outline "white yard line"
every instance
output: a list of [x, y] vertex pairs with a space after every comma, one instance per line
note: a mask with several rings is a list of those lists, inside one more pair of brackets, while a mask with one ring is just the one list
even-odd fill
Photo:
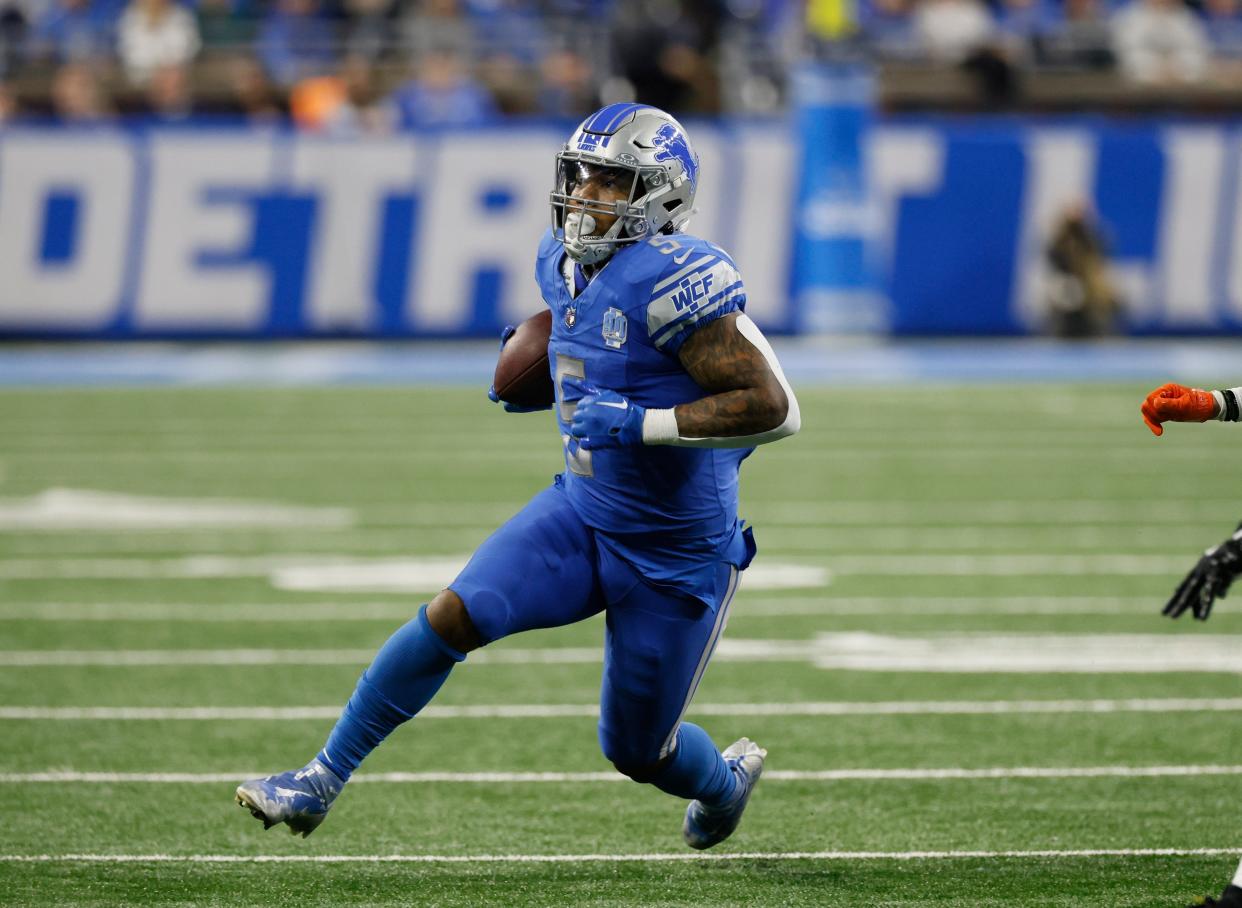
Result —
[[[270, 426], [259, 428], [231, 424], [212, 433], [203, 428], [193, 432], [166, 432], [162, 430], [147, 449], [133, 441], [133, 431], [92, 431], [30, 432], [2, 439], [0, 453], [15, 456], [30, 456], [87, 449], [105, 450], [118, 454], [137, 454], [152, 450], [160, 454], [200, 453], [204, 450], [262, 455], [309, 451], [348, 455], [357, 449], [348, 443], [349, 438], [365, 436], [366, 448], [402, 452], [436, 453], [446, 456], [478, 442], [479, 433], [450, 429], [432, 434], [380, 426], [317, 432], [304, 429], [275, 430]], [[1093, 455], [1105, 440], [1112, 443], [1115, 448], [1146, 453], [1141, 439], [1136, 447], [1133, 427], [1092, 427], [1092, 432], [1075, 435], [993, 427], [964, 436], [963, 431], [930, 430], [911, 426], [851, 429], [833, 426], [833, 431], [804, 429], [808, 447], [840, 451], [849, 457], [880, 450], [895, 455], [911, 447], [954, 452], [967, 449], [966, 439], [979, 438], [981, 450], [999, 455], [1011, 451], [1048, 450]], [[498, 448], [521, 447], [540, 450], [557, 449], [556, 438], [551, 432], [503, 432], [488, 425], [488, 437], [494, 437]], [[1220, 452], [1223, 437], [1204, 438], [1201, 447]], [[847, 432], [851, 444], [839, 444]]]
[[[1226, 712], [1242, 712], [1242, 698], [1163, 698], [1151, 699], [1026, 700], [1008, 701], [827, 701], [747, 703], [707, 703], [692, 705], [689, 713], [706, 716], [791, 716], [808, 717], [914, 715], [994, 715]], [[258, 707], [42, 707], [0, 706], [0, 720], [79, 721], [291, 721], [336, 719], [340, 713], [341, 705]], [[496, 705], [428, 706], [419, 713], [419, 719], [457, 719], [597, 718], [599, 710], [595, 704], [500, 704]]]
[[679, 862], [714, 862], [748, 860], [779, 861], [935, 861], [969, 859], [1061, 859], [1155, 857], [1201, 857], [1236, 856], [1242, 849], [1241, 845], [1233, 848], [1199, 848], [953, 851], [858, 852], [844, 851], [771, 852], [676, 852], [625, 854], [592, 853], [584, 854], [484, 854], [478, 855], [418, 854], [352, 855], [188, 854], [0, 854], [0, 862], [10, 863], [195, 864], [424, 864], [573, 864]]
[[[819, 502], [767, 500], [744, 502], [740, 512], [761, 526], [900, 526], [919, 525], [944, 526], [1013, 524], [1017, 525], [1040, 524], [1058, 526], [1073, 524], [1165, 526], [1237, 522], [1232, 502], [1221, 500], [1183, 500], [1150, 502], [1127, 499], [1011, 499], [922, 501], [838, 500], [828, 497]], [[404, 506], [382, 505], [358, 507], [359, 525], [490, 527], [516, 513], [526, 502], [517, 501], [491, 503], [412, 503]]]
[[[742, 593], [732, 608], [730, 617], [868, 616], [1031, 615], [1096, 615], [1153, 614], [1164, 600], [1153, 596], [1009, 596], [787, 597], [748, 598]], [[62, 603], [20, 602], [0, 603], [0, 620], [45, 621], [179, 621], [213, 623], [404, 620], [418, 610], [410, 601], [360, 601], [354, 602], [226, 603], [167, 602], [163, 603]]]
[[[95, 446], [78, 450], [56, 449], [7, 451], [4, 456], [44, 463], [72, 463], [85, 460], [94, 463], [150, 463], [165, 459], [193, 463], [251, 463], [266, 466], [284, 463], [331, 461], [371, 462], [382, 461], [415, 462], [419, 461], [497, 463], [501, 457], [526, 461], [558, 461], [562, 454], [553, 434], [547, 440], [530, 444], [523, 440], [508, 446], [490, 446], [486, 449], [472, 450], [467, 446], [442, 447], [390, 445], [386, 447], [307, 447], [294, 444], [265, 447], [227, 447], [212, 444], [194, 448], [164, 447], [100, 450]], [[1082, 446], [1045, 445], [1035, 448], [1020, 445], [942, 446], [919, 446], [916, 456], [911, 454], [910, 445], [886, 444], [840, 447], [827, 443], [781, 451], [781, 460], [829, 462], [869, 470], [891, 470], [891, 464], [876, 462], [897, 460], [916, 464], [937, 461], [977, 471], [977, 461], [1002, 462], [1007, 460], [1039, 464], [1052, 460], [1083, 460], [1138, 464], [1155, 463], [1150, 452], [1138, 447], [1091, 448]], [[1219, 449], [1195, 446], [1160, 451], [1161, 462], [1208, 463], [1228, 455]]]
[[1199, 524], [1188, 531], [1180, 531], [1181, 546], [1170, 540], [1173, 529], [1166, 526], [1158, 534], [1139, 524], [1131, 527], [1074, 525], [1059, 527], [1049, 525], [950, 527], [891, 526], [887, 527], [842, 526], [833, 527], [774, 525], [762, 523], [757, 531], [768, 551], [777, 551], [783, 554], [812, 555], [835, 561], [849, 553], [883, 554], [910, 553], [942, 558], [1000, 553], [1035, 552], [1058, 556], [1114, 550], [1121, 541], [1130, 555], [1167, 555], [1171, 548], [1183, 547], [1193, 553], [1202, 548], [1199, 537], [1205, 535], [1204, 524]]
[[1185, 500], [1151, 502], [1128, 499], [1012, 499], [919, 501], [835, 500], [827, 497], [821, 501], [761, 501], [741, 509], [758, 523], [767, 520], [784, 524], [829, 526], [841, 524], [923, 524], [954, 526], [971, 523], [986, 524], [1018, 524], [1043, 523], [1057, 525], [1088, 523], [1143, 524], [1172, 521], [1192, 523], [1236, 519], [1231, 501]]
[[[1184, 672], [1242, 673], [1242, 636], [1189, 633], [1149, 634], [1089, 634], [953, 632], [913, 636], [886, 635], [864, 632], [818, 633], [808, 647], [810, 661], [822, 669], [864, 671], [958, 673], [1068, 673], [1075, 674]], [[738, 652], [749, 652], [755, 659], [783, 644], [793, 650], [799, 641], [743, 640], [734, 642]]]
[[834, 574], [873, 576], [1072, 576], [1089, 575], [1162, 576], [1181, 574], [1187, 569], [1186, 555], [1113, 553], [1084, 555], [1066, 554], [991, 553], [976, 555], [891, 554], [875, 555], [826, 555], [823, 562]]
[[22, 602], [0, 603], [0, 620], [61, 622], [108, 621], [178, 621], [212, 623], [407, 620], [417, 613], [420, 604], [408, 601], [364, 602], [229, 603], [54, 603]]
[[[289, 569], [337, 564], [382, 568], [394, 559], [369, 559], [326, 553], [302, 553], [246, 556], [206, 554], [153, 559], [135, 558], [29, 558], [0, 560], [0, 579], [202, 579], [263, 576]], [[444, 571], [457, 571], [465, 562], [466, 556], [445, 556], [441, 558], [409, 559], [412, 563]]]
[[[1196, 530], [1211, 526], [1227, 526], [1232, 517], [1222, 507], [1194, 516], [1168, 516], [1162, 513], [1101, 516], [1082, 515], [1059, 523], [1036, 514], [1029, 517], [1010, 516], [953, 518], [953, 511], [915, 512], [905, 517], [880, 504], [874, 512], [855, 512], [849, 508], [835, 514], [828, 503], [802, 516], [766, 513], [766, 505], [758, 510], [743, 507], [740, 515], [766, 532], [805, 530], [824, 532], [859, 528], [892, 534], [899, 531], [939, 534], [951, 529], [980, 532], [999, 527], [1014, 532], [1039, 533], [1072, 527], [1079, 531], [1109, 534], [1115, 542], [1119, 532], [1137, 527]], [[207, 526], [168, 526], [157, 529], [134, 525], [91, 526], [52, 525], [13, 527], [0, 524], [0, 532], [36, 538], [51, 536], [89, 540], [104, 532], [135, 542], [160, 539], [172, 531], [177, 539], [207, 544], [213, 540], [230, 541], [238, 530], [249, 535], [244, 538], [290, 534], [308, 536], [318, 539], [379, 538], [420, 531], [490, 532], [520, 510], [525, 503], [517, 502], [512, 507], [481, 515], [468, 511], [453, 515], [411, 513], [379, 517], [348, 526], [306, 525], [275, 526], [255, 523], [237, 526], [233, 531]]]
[[[302, 665], [367, 664], [374, 655], [374, 650], [276, 650], [246, 649], [242, 650], [114, 650], [84, 651], [62, 650], [0, 652], [0, 666], [13, 667], [52, 666], [90, 666], [249, 665]], [[599, 654], [595, 652], [595, 661], [599, 661]]]
[[[1009, 634], [956, 632], [918, 636], [894, 636], [863, 632], [820, 633], [809, 639], [724, 638], [713, 658], [725, 662], [803, 662], [827, 670], [954, 673], [1081, 673], [1242, 672], [1242, 635], [1168, 634]], [[365, 666], [375, 654], [370, 649], [217, 649], [101, 650], [34, 650], [0, 651], [0, 667], [68, 666], [341, 665]], [[472, 663], [519, 664], [594, 664], [602, 661], [603, 647], [513, 648], [502, 646], [471, 653]]]
[[[187, 580], [241, 577], [266, 577], [277, 588], [302, 591], [333, 591], [339, 594], [379, 592], [402, 593], [423, 593], [440, 590], [451, 583], [469, 559], [469, 553], [423, 557], [365, 558], [332, 553], [244, 556], [207, 554], [155, 559], [132, 558], [0, 559], [0, 580], [82, 579]], [[747, 581], [751, 589], [821, 588], [830, 582], [830, 573], [822, 566], [766, 561], [748, 570]]]
[[506, 448], [502, 442], [484, 449], [461, 448], [448, 451], [394, 446], [388, 450], [355, 446], [338, 450], [316, 449], [300, 449], [295, 446], [244, 449], [207, 446], [193, 450], [87, 450], [7, 453], [9, 459], [28, 461], [23, 470], [26, 475], [42, 475], [42, 465], [85, 462], [92, 464], [132, 464], [158, 468], [162, 463], [242, 466], [251, 473], [264, 473], [295, 470], [300, 463], [339, 465], [344, 462], [372, 465], [382, 463], [414, 464], [424, 462], [443, 464], [450, 462], [495, 466], [502, 462], [547, 463], [553, 466], [563, 462], [559, 444]]
[[[220, 650], [64, 650], [0, 651], [0, 666], [91, 666], [250, 665], [356, 665], [364, 667], [375, 655], [375, 649], [318, 650], [227, 649]], [[590, 664], [602, 661], [602, 647], [563, 647], [542, 649], [502, 649], [475, 652], [470, 655], [471, 663], [536, 664]]]
[[[1164, 599], [1157, 596], [944, 596], [854, 597], [802, 596], [750, 598], [740, 596], [730, 617], [866, 616], [1035, 615], [1090, 615], [1155, 614], [1164, 603]], [[5, 614], [0, 605], [0, 618]]]
[[[336, 559], [326, 555], [314, 564], [299, 563], [273, 570], [269, 578], [272, 585], [280, 589], [302, 592], [317, 591], [341, 594], [386, 593], [415, 593], [448, 587], [470, 556], [463, 554], [441, 558]], [[826, 587], [831, 579], [829, 571], [820, 566], [766, 560], [749, 568], [746, 574], [748, 587], [757, 590], [790, 589], [816, 589]]]
[[[126, 558], [22, 558], [0, 560], [0, 579], [207, 579], [225, 577], [271, 576], [275, 584], [283, 588], [368, 591], [372, 587], [395, 591], [439, 589], [435, 584], [447, 577], [450, 581], [467, 559], [467, 554], [425, 558], [371, 559], [322, 553], [254, 556], [208, 554], [158, 559]], [[757, 584], [807, 587], [827, 584], [829, 574], [876, 576], [1078, 576], [1083, 575], [1170, 576], [1183, 574], [1187, 564], [1185, 554], [1102, 553], [1085, 555], [1063, 554], [990, 553], [986, 554], [937, 554], [825, 555], [818, 566], [758, 562], [745, 578], [753, 590]]]
[[[956, 781], [1027, 779], [1209, 777], [1242, 775], [1242, 765], [1173, 765], [1154, 766], [1032, 767], [849, 769], [811, 771], [789, 770], [769, 770], [764, 773], [764, 780], [806, 782], [877, 781]], [[351, 778], [352, 783], [395, 784], [455, 783], [468, 784], [613, 783], [628, 782], [629, 778], [616, 772], [428, 772], [359, 773]], [[226, 773], [134, 773], [57, 771], [22, 773], [0, 773], [0, 784], [68, 783], [120, 784], [235, 784], [245, 779], [263, 776], [263, 771], [252, 770]]]
[[118, 528], [180, 530], [206, 527], [284, 529], [349, 528], [356, 522], [353, 512], [345, 508], [317, 508], [272, 502], [200, 498], [167, 498], [63, 488], [50, 488], [35, 496], [17, 499], [0, 499], [0, 532], [27, 532], [31, 530], [81, 530], [110, 531]]

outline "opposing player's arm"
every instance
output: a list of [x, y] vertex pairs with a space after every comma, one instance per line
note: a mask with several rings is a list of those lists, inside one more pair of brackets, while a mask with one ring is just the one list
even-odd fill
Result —
[[1218, 545], [1208, 549], [1183, 580], [1163, 609], [1163, 614], [1172, 618], [1178, 618], [1189, 609], [1197, 620], [1207, 620], [1215, 600], [1225, 597], [1234, 580], [1242, 573], [1242, 524], [1233, 535]]
[[[801, 427], [798, 403], [766, 338], [744, 312], [733, 312], [701, 327], [687, 338], [678, 351], [679, 361], [694, 380], [709, 395], [666, 411], [649, 411], [647, 419], [653, 425], [644, 427], [644, 439], [651, 443], [720, 447], [750, 447], [794, 434]], [[671, 414], [662, 418], [655, 414]]]
[[1203, 422], [1213, 419], [1237, 422], [1241, 419], [1242, 387], [1208, 391], [1168, 382], [1148, 394], [1141, 406], [1142, 417], [1149, 429], [1157, 436], [1163, 435], [1163, 422]]
[[[1164, 608], [1162, 613], [1175, 619], [1189, 610], [1199, 620], [1207, 620], [1216, 600], [1225, 597], [1234, 580], [1242, 574], [1242, 523], [1236, 532], [1222, 543], [1207, 550], [1182, 581]], [[1148, 394], [1141, 406], [1142, 419], [1156, 436], [1162, 435], [1164, 422], [1204, 422], [1210, 419], [1238, 422], [1241, 415], [1242, 387], [1210, 391], [1168, 382]]]

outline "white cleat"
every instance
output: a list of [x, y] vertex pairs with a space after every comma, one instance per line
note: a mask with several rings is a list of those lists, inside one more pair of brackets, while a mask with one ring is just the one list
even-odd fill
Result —
[[748, 739], [743, 737], [723, 751], [722, 755], [737, 779], [738, 791], [727, 804], [709, 806], [696, 799], [688, 806], [683, 825], [683, 838], [690, 847], [700, 850], [710, 848], [728, 838], [735, 830], [745, 809], [751, 794], [762, 773], [767, 751]]
[[344, 783], [317, 759], [301, 769], [243, 783], [236, 789], [235, 800], [263, 823], [265, 830], [284, 822], [292, 834], [306, 837], [320, 825]]

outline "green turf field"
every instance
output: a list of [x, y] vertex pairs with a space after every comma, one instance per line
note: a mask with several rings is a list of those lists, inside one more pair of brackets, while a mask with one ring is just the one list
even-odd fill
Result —
[[1174, 426], [1158, 441], [1143, 428], [1136, 409], [1145, 387], [1065, 386], [803, 390], [803, 433], [757, 454], [743, 468], [743, 512], [755, 525], [761, 553], [733, 608], [727, 635], [689, 713], [723, 745], [745, 733], [769, 748], [768, 771], [736, 836], [704, 857], [680, 843], [681, 802], [616, 777], [597, 749], [592, 711], [600, 677], [601, 620], [502, 641], [456, 669], [432, 708], [375, 753], [314, 837], [263, 831], [231, 798], [238, 780], [302, 764], [316, 751], [370, 653], [436, 589], [435, 580], [552, 477], [560, 449], [546, 415], [506, 416], [470, 389], [0, 391], [0, 902], [6, 905], [1107, 906], [1178, 906], [1223, 887], [1242, 853], [1242, 608], [1226, 599], [1208, 624], [1161, 619], [1158, 608], [1201, 549], [1227, 535], [1240, 517], [1236, 426]]

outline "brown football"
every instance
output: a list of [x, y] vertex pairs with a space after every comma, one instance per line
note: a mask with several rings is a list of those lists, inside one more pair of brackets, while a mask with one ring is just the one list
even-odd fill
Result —
[[493, 386], [499, 399], [516, 406], [534, 408], [550, 406], [555, 400], [554, 388], [549, 366], [548, 349], [551, 334], [552, 316], [548, 308], [522, 322], [501, 350], [494, 373]]

